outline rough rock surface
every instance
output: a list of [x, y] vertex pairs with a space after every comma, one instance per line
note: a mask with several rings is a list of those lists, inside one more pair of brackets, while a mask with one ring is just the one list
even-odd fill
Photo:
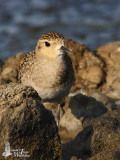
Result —
[[1, 75], [2, 70], [3, 68], [3, 64], [4, 64], [2, 60], [0, 58], [0, 85], [3, 84], [5, 84], [5, 79], [4, 81]]
[[3, 64], [4, 64], [2, 60], [0, 58], [0, 74], [2, 72]]
[[112, 98], [119, 99], [120, 95], [120, 41], [116, 42], [108, 43], [106, 45], [102, 46], [97, 49], [97, 54], [101, 57], [105, 64], [104, 69], [107, 75], [106, 78], [106, 82], [102, 89], [105, 94]]
[[90, 51], [89, 49], [82, 44], [80, 44], [69, 39], [66, 39], [66, 47], [74, 53], [71, 56], [75, 73], [76, 82], [75, 83], [76, 87], [80, 87], [85, 88], [83, 87], [92, 88], [96, 88], [103, 82], [105, 78], [105, 74], [103, 69], [102, 68], [104, 65], [103, 61], [99, 58], [96, 56], [95, 52]]
[[64, 160], [67, 160], [72, 158], [73, 157], [77, 159], [86, 160], [86, 159], [93, 160], [119, 160], [120, 158], [120, 110], [116, 111], [110, 111], [96, 118], [86, 118], [83, 122], [83, 130], [77, 134], [77, 135], [73, 140], [63, 144], [63, 152]]
[[11, 82], [17, 82], [18, 71], [18, 67], [21, 60], [25, 55], [25, 54], [21, 52], [22, 53], [20, 53], [15, 56], [13, 56], [7, 59], [7, 60], [3, 66], [2, 72], [1, 75], [1, 79], [0, 77], [1, 81], [1, 85], [3, 82], [3, 84]]
[[100, 153], [99, 153], [96, 155], [91, 157], [89, 160], [120, 160], [120, 151], [104, 151]]
[[[46, 110], [40, 101], [40, 98], [34, 89], [30, 87], [15, 83], [11, 83], [6, 85], [2, 85], [0, 88], [0, 155], [5, 151], [5, 142], [8, 140], [11, 146], [11, 149], [20, 149], [22, 148], [30, 153], [30, 159], [34, 160], [39, 159], [49, 159], [47, 160], [56, 159], [62, 159], [62, 154], [60, 138], [58, 134], [58, 130], [53, 116], [51, 112], [51, 111]], [[14, 159], [13, 153], [11, 157], [10, 155], [7, 159]], [[0, 160], [2, 160], [3, 156], [0, 156]]]
[[[119, 110], [117, 111], [110, 111], [99, 117], [90, 119], [86, 119], [83, 124], [83, 128], [84, 127], [92, 126], [93, 130], [93, 134], [91, 138], [91, 154], [93, 157], [97, 157], [99, 159], [98, 157], [105, 157], [102, 159], [109, 159], [109, 157], [113, 157], [110, 159], [115, 159], [115, 158], [115, 157], [119, 157], [119, 158], [116, 158], [116, 159], [120, 159], [120, 116], [120, 111]], [[94, 159], [96, 158], [92, 158]], [[108, 154], [109, 153], [111, 154]]]

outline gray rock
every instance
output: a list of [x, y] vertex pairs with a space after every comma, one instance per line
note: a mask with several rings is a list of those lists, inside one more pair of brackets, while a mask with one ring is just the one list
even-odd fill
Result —
[[[30, 153], [30, 159], [34, 160], [35, 159], [49, 159], [47, 160], [56, 159], [62, 159], [62, 152], [60, 138], [58, 134], [58, 130], [56, 124], [56, 123], [52, 114], [51, 111], [46, 110], [40, 101], [40, 98], [37, 93], [33, 88], [26, 86], [21, 85], [23, 84], [9, 83], [11, 84], [3, 85], [0, 88], [0, 155], [2, 155], [2, 154], [5, 150], [5, 142], [7, 141], [10, 143], [11, 149], [20, 149], [22, 148]], [[12, 155], [7, 158], [9, 159], [14, 157], [13, 153]], [[0, 159], [1, 160], [4, 158], [1, 156]]]

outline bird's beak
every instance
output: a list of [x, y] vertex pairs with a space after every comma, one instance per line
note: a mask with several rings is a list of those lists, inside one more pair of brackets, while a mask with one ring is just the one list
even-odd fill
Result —
[[61, 46], [60, 49], [60, 50], [69, 54], [72, 54], [72, 52], [64, 47], [65, 46]]

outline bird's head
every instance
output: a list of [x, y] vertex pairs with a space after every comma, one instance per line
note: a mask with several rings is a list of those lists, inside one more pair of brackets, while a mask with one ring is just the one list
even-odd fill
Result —
[[55, 32], [52, 32], [42, 35], [38, 41], [36, 48], [36, 53], [46, 55], [52, 57], [56, 57], [64, 54], [67, 53], [71, 54], [72, 52], [67, 49], [64, 47], [65, 43], [65, 38], [60, 34]]

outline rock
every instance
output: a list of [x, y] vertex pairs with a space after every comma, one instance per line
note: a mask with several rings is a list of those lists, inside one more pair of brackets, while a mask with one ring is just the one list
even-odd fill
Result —
[[107, 110], [107, 109], [101, 102], [97, 101], [92, 97], [88, 97], [84, 95], [80, 94], [78, 94], [69, 98], [68, 102], [64, 103], [67, 105], [64, 107], [63, 108], [65, 112], [61, 118], [60, 121], [59, 133], [61, 137], [61, 141], [64, 142], [64, 143], [74, 139], [77, 135], [79, 132], [83, 130], [82, 121], [87, 117], [96, 117], [101, 115], [108, 111]]
[[58, 104], [56, 103], [43, 102], [43, 104], [45, 107], [46, 108], [49, 110], [51, 110], [55, 118], [56, 118], [58, 106]]
[[72, 158], [73, 157], [77, 159], [88, 159], [89, 157], [89, 160], [104, 160], [102, 159], [111, 160], [119, 160], [120, 158], [120, 113], [120, 109], [117, 111], [111, 111], [107, 112], [103, 115], [100, 116], [96, 118], [87, 118], [82, 122], [83, 126], [83, 130], [78, 133], [74, 139], [68, 142], [63, 144], [63, 154], [64, 160], [67, 160]]
[[[96, 118], [86, 119], [83, 123], [83, 127], [93, 126], [93, 134], [91, 138], [91, 155], [96, 157], [101, 156], [101, 152], [102, 153], [103, 158], [105, 156], [103, 154], [105, 151], [106, 153], [106, 157], [109, 156], [108, 157], [112, 156], [113, 158], [113, 152], [115, 153], [115, 152], [119, 151], [119, 153], [120, 153], [120, 112], [118, 111], [110, 111], [101, 116]], [[109, 152], [111, 152], [111, 154], [112, 155], [108, 155], [108, 151]], [[112, 152], [110, 151], [114, 151]], [[93, 159], [95, 159], [94, 157]]]
[[[53, 116], [51, 112], [45, 109], [41, 102], [40, 103], [40, 98], [37, 93], [32, 87], [24, 86], [21, 84], [11, 83], [6, 85], [2, 85], [0, 88], [0, 154], [1, 156], [4, 151], [5, 153], [5, 143], [7, 140], [10, 144], [11, 149], [24, 149], [24, 150], [29, 152], [30, 156], [30, 159], [62, 159], [62, 152], [60, 138], [58, 134], [58, 130]], [[0, 160], [4, 159], [2, 158], [4, 157], [0, 156]], [[11, 155], [12, 159], [13, 159], [14, 154]]]
[[[83, 128], [83, 123], [86, 118], [89, 117], [93, 118], [94, 117], [100, 116], [106, 112], [107, 112], [107, 108], [100, 102], [95, 100], [93, 97], [89, 97], [79, 93], [74, 95], [70, 94], [65, 100], [63, 108], [64, 112], [61, 116], [59, 127], [59, 133], [61, 137], [61, 141], [63, 144], [63, 159], [66, 160], [73, 158], [81, 159], [87, 157], [87, 158], [90, 157], [90, 147], [91, 137], [93, 133], [93, 130], [91, 126], [86, 126], [86, 128]], [[44, 105], [49, 109], [52, 109], [54, 116], [56, 115], [57, 105], [48, 103]]]
[[3, 64], [4, 64], [2, 60], [0, 58], [0, 74], [2, 72]]
[[18, 70], [19, 63], [21, 60], [25, 55], [25, 54], [21, 52], [22, 53], [20, 53], [15, 56], [9, 57], [3, 66], [3, 70], [1, 74], [3, 80], [7, 81], [7, 83], [12, 82], [17, 82]]
[[101, 66], [94, 66], [96, 65], [88, 67], [87, 67], [81, 70], [79, 70], [79, 75], [81, 79], [82, 76], [82, 79], [86, 81], [89, 80], [90, 83], [93, 84], [94, 87], [94, 84], [97, 85], [95, 84], [99, 85], [104, 79], [104, 74], [102, 73], [104, 73], [100, 67]]
[[71, 113], [71, 109], [69, 108], [65, 108], [65, 112], [63, 116], [62, 116], [60, 120], [59, 133], [60, 134], [62, 143], [65, 143], [70, 141], [74, 139], [79, 132], [83, 130], [82, 123], [82, 121], [83, 117], [82, 119], [78, 119]]
[[9, 82], [5, 80], [4, 80], [2, 76], [0, 74], [0, 85], [7, 84]]
[[73, 156], [69, 159], [72, 160], [82, 160], [77, 158], [78, 157]]
[[102, 58], [105, 64], [104, 69], [106, 73], [106, 82], [104, 86], [102, 88], [102, 92], [106, 94], [108, 96], [115, 99], [119, 99], [120, 95], [120, 68], [119, 70], [120, 66], [120, 41], [116, 42], [114, 42], [108, 43], [105, 45], [98, 48], [96, 54], [97, 52], [97, 55]]
[[96, 88], [104, 81], [105, 77], [105, 73], [103, 69], [102, 68], [104, 65], [103, 61], [97, 56], [96, 56], [95, 52], [90, 51], [88, 48], [83, 45], [76, 42], [72, 40], [68, 39], [66, 39], [66, 47], [73, 52], [73, 56], [72, 54], [71, 57], [75, 73], [76, 82], [75, 83], [76, 87], [83, 88], [87, 87], [88, 88]]
[[90, 157], [90, 149], [91, 139], [93, 132], [92, 128], [93, 127], [89, 126], [85, 128], [80, 132], [79, 132], [75, 138], [71, 141], [63, 144], [63, 156], [64, 160], [68, 160], [72, 158], [72, 157], [76, 157], [78, 159], [86, 159]]
[[113, 99], [107, 96], [103, 93], [98, 90], [90, 89], [86, 89], [88, 88], [84, 89], [79, 89], [75, 92], [74, 93], [70, 93], [70, 96], [76, 95], [80, 93], [89, 97], [93, 97], [94, 98], [98, 101], [102, 102], [109, 111], [114, 110], [116, 110], [120, 105], [120, 101], [113, 100]]
[[105, 113], [106, 111], [107, 113], [107, 108], [100, 102], [98, 100], [97, 102], [95, 98], [86, 96], [81, 94], [78, 94], [72, 97], [71, 98], [69, 104], [69, 106], [73, 115], [75, 115], [75, 117], [79, 119], [81, 117], [96, 117], [101, 115]]
[[[105, 64], [112, 65], [113, 65], [113, 61], [114, 62], [114, 66], [116, 66], [116, 68], [119, 67], [119, 60], [120, 56], [118, 55], [120, 51], [120, 41], [116, 41], [118, 42], [110, 42], [106, 44], [105, 45], [100, 47], [97, 49], [97, 54], [107, 63]], [[117, 58], [119, 59], [116, 59]]]
[[87, 160], [120, 160], [120, 151], [103, 151], [103, 152], [96, 154], [98, 155], [93, 156], [89, 159]]

